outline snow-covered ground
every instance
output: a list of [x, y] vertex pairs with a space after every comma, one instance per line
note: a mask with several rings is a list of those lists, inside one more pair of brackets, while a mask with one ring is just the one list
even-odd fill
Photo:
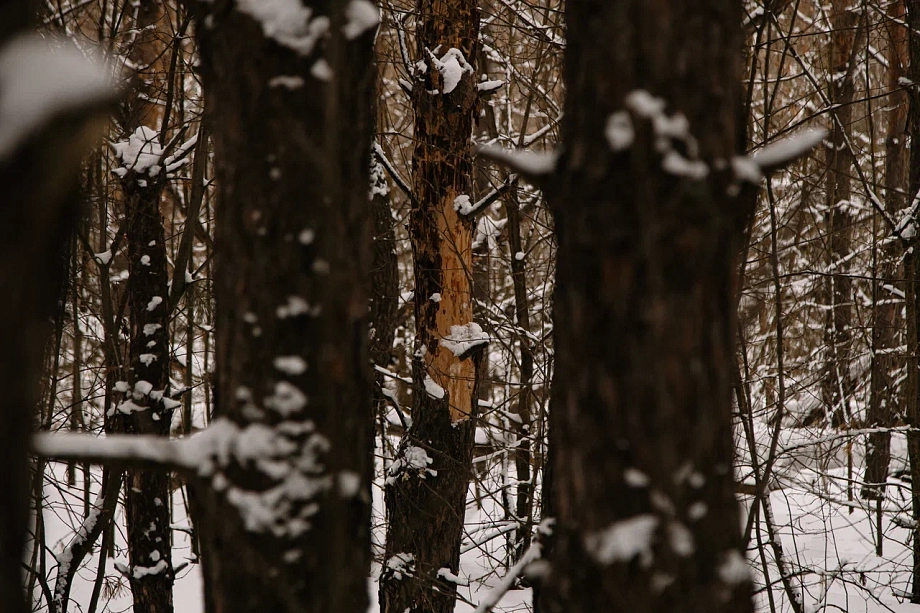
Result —
[[[892, 477], [882, 509], [882, 556], [877, 556], [876, 502], [860, 500], [858, 484], [853, 489], [852, 500], [848, 500], [847, 481], [862, 477], [864, 437], [844, 438], [835, 432], [812, 430], [785, 430], [779, 440], [780, 453], [769, 499], [793, 590], [801, 594], [806, 611], [833, 611], [864, 612], [916, 610], [903, 596], [909, 588], [911, 558], [909, 534], [902, 521], [909, 518], [909, 485]], [[503, 516], [500, 503], [494, 496], [504, 479], [501, 462], [497, 462], [481, 475], [478, 487], [471, 487], [467, 508], [467, 531], [459, 578], [470, 585], [460, 587], [456, 612], [469, 613], [497, 587], [507, 572], [505, 556], [507, 541], [501, 530]], [[77, 488], [67, 488], [64, 464], [52, 464], [48, 470], [45, 517], [47, 574], [52, 588], [56, 562], [53, 556], [60, 552], [78, 528], [82, 511], [82, 471], [77, 468]], [[119, 513], [115, 542], [115, 558], [108, 560], [98, 612], [118, 612], [131, 610], [131, 593], [115, 565], [127, 563], [122, 517]], [[185, 613], [203, 612], [202, 582], [199, 565], [191, 563], [178, 573], [175, 589], [176, 610]], [[383, 538], [383, 465], [374, 490], [375, 551], [378, 561], [368, 582], [372, 613], [378, 611], [376, 593]], [[99, 561], [97, 550], [80, 568], [71, 593], [71, 611], [87, 611]], [[180, 489], [173, 495], [174, 531], [173, 564], [179, 565], [192, 559], [188, 535], [180, 529], [189, 525]], [[778, 577], [777, 568], [765, 528], [761, 530], [775, 611], [791, 611], [786, 593]], [[749, 556], [756, 585], [755, 601], [760, 611], [771, 610], [771, 598], [763, 588], [764, 579], [755, 531]], [[503, 596], [495, 610], [507, 613], [532, 610], [530, 589], [512, 589]], [[904, 435], [894, 434], [892, 444], [892, 472], [903, 469], [907, 463]], [[760, 453], [766, 455], [771, 431], [767, 426], [757, 426], [756, 436]], [[35, 611], [46, 610], [39, 586], [35, 588]], [[742, 508], [749, 509], [750, 497], [740, 497]], [[99, 474], [94, 468], [93, 479], [98, 482]]]

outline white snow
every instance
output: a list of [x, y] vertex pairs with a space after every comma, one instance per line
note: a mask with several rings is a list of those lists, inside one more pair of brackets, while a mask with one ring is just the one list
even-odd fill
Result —
[[623, 472], [624, 481], [630, 486], [634, 488], [643, 488], [648, 486], [650, 482], [649, 477], [644, 473], [633, 467], [628, 467]]
[[133, 395], [135, 399], [140, 399], [149, 395], [153, 389], [153, 385], [149, 381], [140, 380], [135, 383], [134, 388]]
[[647, 91], [639, 89], [631, 92], [625, 96], [624, 103], [628, 109], [634, 112], [638, 116], [650, 119], [663, 113], [666, 105], [664, 100], [658, 97], [653, 96]]
[[305, 394], [297, 387], [287, 381], [280, 381], [275, 383], [273, 394], [265, 399], [265, 406], [276, 411], [284, 417], [288, 417], [301, 410], [307, 405], [308, 400]]
[[445, 390], [428, 375], [425, 376], [424, 383], [424, 387], [427, 394], [431, 397], [439, 400], [444, 398], [445, 394]]
[[705, 179], [709, 172], [709, 168], [703, 161], [697, 160], [689, 160], [675, 150], [669, 150], [665, 154], [662, 160], [662, 168], [667, 172], [671, 174], [684, 177], [695, 180], [700, 180]]
[[415, 567], [415, 559], [413, 554], [409, 553], [397, 553], [386, 560], [384, 567], [390, 577], [395, 580], [401, 580], [404, 576], [409, 577], [414, 573]]
[[353, 471], [344, 470], [339, 472], [336, 477], [338, 493], [344, 498], [352, 498], [360, 493], [361, 483], [360, 475]]
[[150, 312], [154, 311], [163, 301], [163, 298], [159, 296], [153, 296], [149, 302], [147, 306], [147, 311]]
[[157, 575], [167, 570], [168, 566], [166, 560], [161, 560], [151, 567], [138, 566], [133, 567], [132, 574], [135, 579], [140, 579], [149, 575]]
[[269, 87], [276, 88], [284, 88], [290, 90], [294, 90], [303, 87], [305, 82], [303, 78], [299, 76], [289, 75], [278, 75], [270, 79], [268, 83]]
[[400, 456], [391, 464], [386, 481], [387, 486], [395, 483], [398, 478], [407, 479], [411, 475], [415, 475], [424, 480], [428, 476], [436, 477], [438, 472], [427, 467], [433, 463], [433, 459], [429, 456], [424, 448], [412, 445], [408, 445]]
[[730, 585], [735, 585], [750, 580], [750, 567], [748, 563], [740, 552], [736, 550], [730, 550], [723, 553], [722, 558], [717, 570], [719, 576], [723, 583]]
[[442, 78], [442, 82], [441, 93], [446, 95], [452, 92], [460, 82], [464, 74], [473, 73], [474, 69], [466, 60], [464, 54], [459, 49], [451, 47], [439, 60], [433, 53], [429, 52], [432, 64], [440, 73]]
[[304, 359], [299, 356], [294, 355], [292, 356], [279, 356], [274, 359], [273, 364], [274, 368], [288, 375], [295, 376], [304, 373], [307, 369], [307, 365]]
[[292, 295], [288, 297], [287, 302], [276, 309], [276, 314], [279, 319], [283, 319], [311, 313], [313, 311], [307, 301], [301, 297]]
[[250, 16], [260, 24], [265, 36], [303, 55], [308, 55], [312, 53], [318, 41], [327, 34], [330, 26], [329, 18], [324, 16], [313, 17], [313, 9], [304, 6], [300, 0], [237, 0], [236, 4], [237, 10]]
[[499, 80], [484, 80], [477, 85], [477, 89], [481, 92], [491, 92], [496, 90], [500, 88], [504, 85], [504, 82]]
[[691, 556], [695, 550], [695, 542], [692, 532], [684, 525], [677, 521], [671, 521], [668, 525], [668, 536], [671, 549], [680, 556], [685, 557]]
[[155, 334], [163, 326], [160, 324], [145, 324], [143, 328], [143, 332], [144, 336], [151, 336]]
[[450, 583], [461, 586], [469, 586], [469, 580], [465, 578], [460, 577], [452, 572], [451, 572], [449, 568], [440, 568], [437, 573], [438, 577]]
[[349, 4], [346, 6], [345, 15], [347, 22], [342, 28], [342, 32], [348, 40], [352, 40], [369, 30], [377, 27], [380, 21], [380, 13], [377, 7], [373, 3], [368, 0], [350, 0]]
[[327, 82], [332, 78], [333, 74], [332, 68], [324, 58], [319, 58], [311, 67], [310, 74], [319, 81]]
[[734, 174], [743, 181], [758, 185], [763, 178], [763, 174], [759, 165], [751, 158], [747, 156], [735, 156], [731, 163]]
[[107, 266], [110, 262], [113, 255], [111, 250], [107, 250], [107, 251], [95, 254], [94, 258], [99, 264], [103, 266]]
[[438, 303], [441, 301], [442, 297], [440, 293], [434, 293], [430, 296], [430, 300], [433, 302]]
[[140, 260], [140, 263], [145, 266], [150, 266], [150, 263], [151, 259], [149, 255], [143, 255]]
[[753, 160], [760, 168], [774, 168], [804, 155], [820, 144], [827, 137], [827, 131], [823, 129], [812, 129], [803, 131], [766, 146], [753, 154]]
[[112, 97], [114, 93], [110, 71], [103, 65], [93, 62], [71, 44], [54, 46], [37, 34], [16, 37], [0, 49], [0, 160], [7, 157], [33, 132], [53, 117], [66, 111], [90, 105]]
[[628, 562], [638, 555], [643, 565], [651, 561], [652, 538], [660, 520], [654, 515], [647, 514], [616, 522], [602, 531], [590, 533], [584, 537], [584, 544], [587, 551], [598, 563], [608, 565], [620, 562]]
[[687, 517], [692, 521], [696, 521], [703, 518], [708, 512], [707, 504], [701, 501], [696, 502], [691, 504], [687, 509]]
[[155, 130], [146, 126], [139, 126], [127, 139], [111, 144], [118, 159], [122, 162], [122, 166], [113, 170], [116, 175], [123, 178], [130, 171], [154, 177], [162, 170], [161, 161], [163, 150], [158, 141], [159, 136]]
[[483, 146], [478, 149], [478, 154], [501, 164], [527, 177], [537, 177], [552, 174], [556, 169], [558, 161], [558, 154], [554, 152], [538, 152], [514, 150], [493, 146]]
[[631, 119], [628, 112], [624, 111], [617, 111], [609, 116], [606, 124], [605, 135], [608, 143], [611, 149], [616, 152], [620, 152], [629, 149], [634, 142], [635, 134]]
[[299, 233], [298, 237], [298, 241], [303, 245], [308, 245], [312, 244], [315, 238], [315, 231], [309, 228], [305, 228]]
[[474, 348], [487, 344], [490, 340], [488, 336], [477, 323], [471, 322], [466, 324], [451, 326], [450, 335], [440, 340], [440, 345], [451, 351], [455, 356], [459, 357], [467, 353]]
[[472, 204], [469, 196], [465, 194], [461, 194], [456, 197], [453, 202], [453, 207], [455, 211], [462, 215], [469, 215], [472, 211]]

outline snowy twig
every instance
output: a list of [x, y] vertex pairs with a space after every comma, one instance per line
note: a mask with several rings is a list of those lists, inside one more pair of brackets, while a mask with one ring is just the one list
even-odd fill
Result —
[[374, 153], [387, 172], [400, 189], [404, 192], [414, 205], [417, 201], [411, 189], [406, 182], [400, 175], [386, 155], [381, 146], [375, 142], [374, 145]]
[[523, 572], [526, 566], [533, 562], [541, 557], [541, 545], [534, 542], [522, 556], [518, 562], [514, 565], [502, 579], [501, 583], [485, 597], [476, 608], [474, 613], [486, 613], [492, 610], [506, 593], [511, 589], [518, 578]]

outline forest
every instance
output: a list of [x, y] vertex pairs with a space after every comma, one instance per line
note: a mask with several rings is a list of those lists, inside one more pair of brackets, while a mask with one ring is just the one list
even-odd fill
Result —
[[0, 613], [641, 613], [920, 612], [920, 0], [5, 0], [0, 3], [0, 248], [0, 513]]

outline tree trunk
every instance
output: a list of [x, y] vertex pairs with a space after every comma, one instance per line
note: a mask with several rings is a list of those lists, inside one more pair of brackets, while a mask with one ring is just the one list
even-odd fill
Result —
[[[890, 427], [894, 425], [895, 408], [901, 405], [895, 380], [902, 359], [895, 354], [898, 344], [898, 331], [902, 329], [901, 310], [890, 288], [895, 287], [900, 276], [898, 262], [900, 249], [896, 242], [889, 242], [878, 251], [877, 279], [873, 284], [874, 309], [871, 387], [867, 421], [869, 427]], [[903, 25], [905, 14], [904, 4], [901, 0], [890, 3], [888, 13], [892, 19], [886, 24], [887, 36], [889, 42], [887, 78], [889, 91], [885, 178], [886, 190], [885, 208], [888, 215], [894, 217], [907, 206], [906, 124], [909, 101], [899, 81], [907, 72], [907, 32]], [[866, 465], [862, 495], [866, 498], [883, 498], [889, 468], [891, 435], [888, 431], [868, 435]], [[887, 235], [888, 226], [883, 226]]]
[[307, 2], [280, 30], [269, 12], [228, 0], [196, 4], [202, 75], [214, 137], [218, 205], [215, 278], [217, 346], [216, 417], [211, 428], [227, 428], [245, 439], [267, 443], [254, 450], [238, 444], [206, 487], [196, 487], [195, 497], [207, 519], [198, 523], [209, 612], [320, 612], [365, 613], [370, 555], [370, 484], [372, 477], [373, 422], [367, 332], [371, 260], [371, 211], [368, 197], [374, 75], [371, 64], [377, 10], [365, 0]]
[[733, 278], [749, 202], [732, 170], [742, 138], [740, 66], [741, 8], [734, 0], [673, 0], [669, 2], [582, 0], [567, 4], [568, 43], [565, 62], [568, 93], [562, 128], [562, 152], [555, 172], [544, 185], [554, 215], [558, 242], [557, 281], [554, 297], [555, 365], [549, 427], [553, 437], [553, 500], [556, 515], [555, 546], [540, 597], [540, 612], [752, 611], [748, 566], [739, 547], [738, 505], [733, 493], [733, 458], [730, 392], [734, 351]]
[[851, 416], [849, 404], [855, 387], [854, 380], [850, 372], [852, 335], [852, 283], [848, 275], [853, 218], [850, 212], [852, 191], [850, 177], [853, 160], [847, 141], [852, 117], [852, 105], [854, 93], [854, 73], [853, 50], [858, 15], [850, 9], [848, 0], [834, 0], [831, 9], [830, 89], [828, 97], [834, 108], [831, 114], [832, 123], [826, 151], [828, 170], [826, 183], [829, 259], [826, 300], [829, 307], [825, 325], [826, 363], [822, 386], [826, 411], [833, 426], [838, 427], [849, 423]]
[[[180, 404], [170, 398], [169, 366], [170, 362], [167, 259], [164, 230], [160, 213], [161, 194], [165, 183], [165, 169], [153, 175], [129, 170], [121, 182], [126, 212], [126, 232], [129, 276], [126, 289], [130, 311], [130, 343], [127, 375], [122, 387], [123, 397], [115, 409], [116, 417], [123, 422], [115, 429], [132, 434], [169, 436], [173, 411]], [[160, 471], [128, 470], [126, 477], [126, 506], [127, 536], [130, 559], [130, 579], [135, 611], [139, 613], [167, 613], [173, 609], [173, 569], [172, 565], [169, 496], [169, 474]], [[149, 130], [146, 135], [155, 140], [156, 134]]]
[[55, 54], [34, 36], [10, 41], [11, 34], [30, 25], [33, 2], [8, 2], [0, 10], [0, 92], [12, 92], [11, 100], [27, 92], [42, 91], [50, 99], [59, 99], [60, 105], [51, 113], [36, 99], [36, 120], [23, 134], [0, 127], [0, 199], [4, 204], [5, 218], [0, 227], [0, 284], [6, 296], [0, 303], [0, 337], [5, 345], [0, 357], [0, 424], [0, 461], [3, 467], [0, 488], [4, 493], [4, 504], [0, 505], [0, 601], [7, 612], [18, 613], [26, 611], [22, 566], [29, 513], [29, 468], [27, 455], [33, 415], [37, 407], [45, 341], [51, 329], [48, 321], [56, 305], [61, 308], [64, 262], [68, 257], [67, 248], [79, 203], [78, 184], [80, 163], [98, 136], [99, 119], [113, 95], [99, 75], [84, 73], [78, 96], [73, 96], [75, 85], [66, 86], [45, 76], [78, 66], [83, 56], [63, 46]]
[[[907, 380], [905, 420], [911, 428], [906, 434], [911, 478], [912, 508], [915, 525], [913, 532], [913, 557], [911, 603], [920, 604], [920, 449], [920, 435], [915, 429], [920, 423], [920, 343], [918, 335], [920, 328], [920, 258], [917, 254], [920, 244], [918, 238], [920, 223], [919, 211], [913, 211], [914, 217], [908, 227], [900, 232], [905, 253], [904, 258], [907, 329]], [[912, 201], [920, 190], [920, 107], [917, 103], [917, 90], [912, 86], [910, 93], [912, 98], [908, 118], [908, 132], [910, 137], [909, 194]], [[909, 78], [914, 84], [920, 81], [920, 36], [908, 36]], [[920, 27], [920, 0], [906, 0], [908, 32], [916, 32]]]
[[[130, 340], [120, 399], [113, 413], [115, 430], [132, 434], [169, 437], [173, 411], [179, 404], [170, 398], [170, 318], [167, 252], [160, 206], [168, 172], [158, 164], [150, 167], [138, 150], [163, 157], [162, 123], [164, 116], [162, 101], [169, 104], [163, 91], [168, 72], [166, 61], [169, 56], [168, 17], [163, 3], [152, 0], [142, 0], [138, 6], [135, 26], [138, 32], [129, 54], [137, 69], [134, 96], [129, 96], [122, 108], [121, 122], [126, 140], [118, 151], [123, 167], [118, 170], [125, 215], [125, 233], [129, 275], [126, 286], [130, 316]], [[125, 473], [125, 510], [130, 567], [129, 574], [135, 613], [172, 613], [174, 575], [171, 555], [171, 520], [169, 475], [160, 471], [133, 469]]]
[[415, 200], [411, 210], [410, 231], [415, 267], [416, 348], [413, 363], [413, 406], [411, 427], [400, 443], [398, 454], [387, 478], [386, 503], [388, 518], [386, 561], [380, 584], [381, 613], [427, 612], [448, 613], [454, 609], [456, 584], [441, 577], [440, 568], [457, 575], [466, 497], [470, 477], [478, 399], [478, 357], [484, 346], [480, 342], [461, 347], [444, 341], [477, 331], [473, 323], [472, 238], [475, 221], [460, 212], [462, 202], [472, 197], [471, 133], [479, 105], [475, 67], [478, 46], [479, 12], [474, 0], [417, 0], [417, 53], [419, 61], [412, 98], [415, 114], [413, 176]]

